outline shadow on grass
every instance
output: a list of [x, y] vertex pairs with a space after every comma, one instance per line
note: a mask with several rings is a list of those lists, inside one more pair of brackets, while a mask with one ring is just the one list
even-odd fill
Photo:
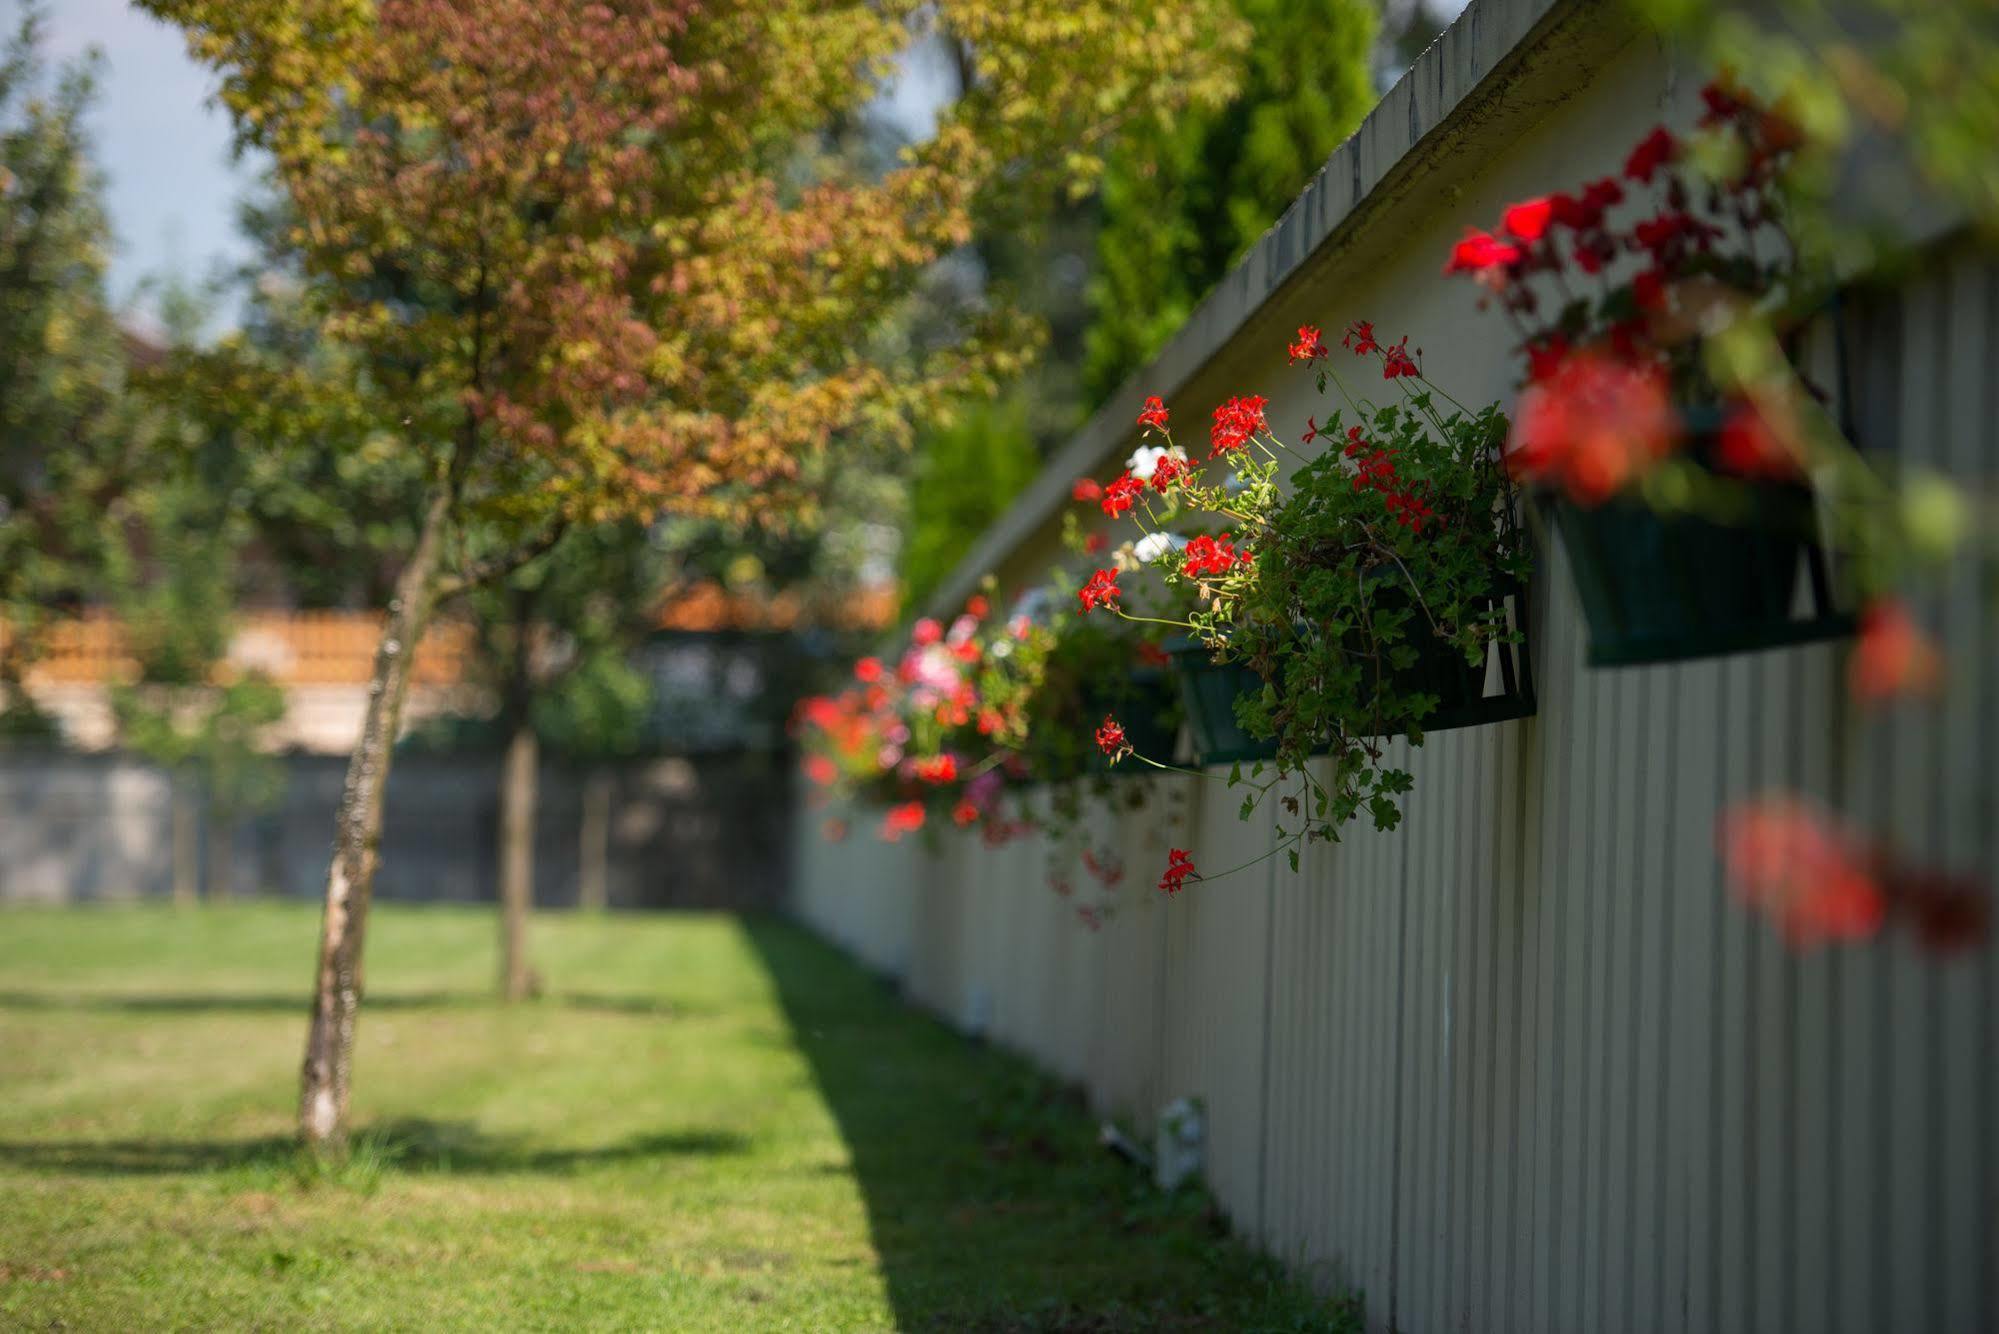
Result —
[[1093, 1121], [1080, 1100], [1011, 1057], [969, 1041], [906, 1006], [892, 990], [795, 925], [752, 918], [743, 927], [773, 984], [795, 1040], [840, 1128], [868, 1211], [870, 1230], [898, 1328], [990, 1331], [1353, 1330], [1353, 1311], [1324, 1303], [1288, 1280], [1275, 1264], [1233, 1241], [1205, 1198], [1192, 1190], [1164, 1196], [1098, 1145]]
[[[570, 1174], [652, 1158], [739, 1154], [751, 1147], [748, 1138], [734, 1131], [706, 1130], [641, 1134], [610, 1145], [579, 1148], [535, 1148], [516, 1136], [494, 1135], [470, 1123], [412, 1118], [379, 1123], [356, 1134], [349, 1160], [371, 1176], [387, 1170], [408, 1174], [491, 1175], [526, 1173]], [[293, 1170], [305, 1160], [296, 1140], [285, 1135], [227, 1140], [0, 1141], [0, 1166], [58, 1175], [129, 1176], [218, 1173], [262, 1169]]]
[[[308, 1014], [311, 999], [302, 993], [169, 993], [65, 992], [0, 989], [0, 1010], [105, 1012], [146, 1014], [263, 1013]], [[661, 997], [564, 991], [521, 1003], [525, 1007], [555, 1007], [589, 1012], [643, 1015], [687, 1015], [687, 1007]], [[363, 1003], [366, 1011], [406, 1011], [477, 1008], [499, 1004], [496, 993], [475, 991], [433, 991], [369, 994]]]

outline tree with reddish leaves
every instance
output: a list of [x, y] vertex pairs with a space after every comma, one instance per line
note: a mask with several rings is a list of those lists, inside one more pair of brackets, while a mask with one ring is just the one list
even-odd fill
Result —
[[[897, 440], [952, 398], [992, 386], [1023, 356], [1018, 323], [992, 311], [945, 347], [906, 349], [892, 320], [929, 265], [969, 241], [977, 220], [1003, 197], [1012, 216], [1032, 216], [1032, 200], [1091, 179], [1106, 138], [1140, 121], [1225, 96], [1228, 64], [1208, 59], [1246, 37], [1220, 0], [1162, 0], [1134, 25], [1116, 0], [202, 0], [141, 0], [146, 9], [184, 28], [192, 53], [215, 69], [242, 144], [268, 153], [294, 218], [291, 242], [326, 311], [326, 334], [349, 346], [430, 478], [417, 529], [388, 608], [366, 715], [339, 811], [301, 1092], [300, 1133], [316, 1148], [344, 1143], [367, 914], [389, 765], [415, 646], [440, 602], [545, 550], [571, 526], [669, 511], [738, 517], [806, 514], [826, 460], [849, 442]], [[866, 173], [825, 148], [867, 106], [919, 24], [933, 25], [961, 50], [973, 77], [932, 135], [885, 172]]]

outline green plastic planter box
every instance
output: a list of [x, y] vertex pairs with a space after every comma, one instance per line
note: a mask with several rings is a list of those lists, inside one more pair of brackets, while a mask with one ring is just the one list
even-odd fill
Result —
[[[1662, 514], [1636, 499], [1616, 498], [1591, 509], [1554, 496], [1543, 500], [1562, 539], [1589, 631], [1588, 663], [1593, 666], [1656, 664], [1790, 645], [1851, 634], [1855, 619], [1832, 608], [1824, 553], [1819, 544], [1812, 491], [1802, 483], [1745, 483], [1748, 500], [1747, 522], [1729, 525], [1691, 514]], [[1687, 452], [1697, 460], [1711, 456], [1719, 421], [1713, 412], [1686, 413], [1694, 437]], [[1810, 611], [1799, 615], [1800, 577], [1806, 578]]]

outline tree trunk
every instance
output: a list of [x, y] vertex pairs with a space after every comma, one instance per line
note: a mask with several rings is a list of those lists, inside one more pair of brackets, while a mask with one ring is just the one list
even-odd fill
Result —
[[303, 1141], [315, 1150], [337, 1152], [345, 1147], [355, 1026], [363, 987], [362, 960], [367, 915], [378, 858], [384, 795], [417, 645], [433, 609], [443, 537], [451, 506], [450, 489], [441, 485], [431, 498], [415, 548], [397, 581], [375, 657], [361, 735], [350, 760], [338, 813], [327, 887], [312, 1014], [301, 1077], [299, 1125]]
[[172, 845], [172, 898], [176, 907], [187, 908], [196, 905], [199, 895], [199, 808], [193, 782], [186, 774], [177, 772], [170, 777], [170, 789]]
[[609, 826], [613, 792], [612, 774], [599, 768], [590, 774], [584, 790], [579, 857], [579, 909], [600, 913], [607, 907]]
[[511, 1003], [528, 998], [536, 988], [527, 957], [526, 935], [533, 894], [534, 837], [536, 818], [538, 742], [530, 720], [517, 715], [506, 753], [502, 775], [500, 836], [501, 984], [504, 998]]

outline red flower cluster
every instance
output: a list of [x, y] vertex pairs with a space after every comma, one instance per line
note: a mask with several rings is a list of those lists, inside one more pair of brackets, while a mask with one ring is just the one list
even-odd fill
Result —
[[921, 801], [909, 801], [892, 807], [886, 812], [881, 835], [885, 841], [896, 842], [904, 835], [921, 829], [925, 821], [925, 808]]
[[1663, 125], [1655, 128], [1629, 153], [1624, 166], [1624, 176], [1639, 183], [1649, 184], [1660, 169], [1678, 160], [1681, 154], [1681, 147], [1677, 138]]
[[1241, 448], [1255, 435], [1268, 429], [1264, 411], [1268, 400], [1262, 396], [1233, 397], [1214, 410], [1211, 432], [1211, 458]]
[[1159, 396], [1148, 396], [1143, 410], [1137, 417], [1137, 424], [1149, 431], [1153, 429], [1164, 431], [1168, 428], [1168, 412]]
[[1127, 471], [1103, 489], [1101, 507], [1104, 513], [1114, 519], [1130, 509], [1143, 494], [1144, 484]]
[[1095, 610], [1099, 605], [1114, 608], [1119, 605], [1120, 590], [1116, 583], [1117, 573], [1115, 569], [1106, 568], [1097, 570], [1077, 592], [1084, 612]]
[[1200, 879], [1188, 850], [1174, 848], [1169, 850], [1169, 863], [1158, 884], [1159, 890], [1172, 894], [1179, 892], [1188, 878]]
[[933, 785], [942, 785], [957, 781], [958, 767], [954, 756], [947, 753], [915, 760], [912, 765], [913, 773], [919, 781]]
[[1721, 834], [1722, 853], [1737, 895], [1748, 906], [1771, 916], [1788, 942], [1797, 947], [1837, 939], [1866, 939], [1879, 931], [1886, 914], [1886, 899], [1864, 847], [1822, 812], [1793, 797], [1779, 795], [1746, 804], [1725, 816]]
[[1095, 740], [1101, 751], [1115, 760], [1130, 749], [1124, 729], [1111, 716], [1107, 716], [1095, 733]]
[[1342, 345], [1351, 350], [1357, 356], [1362, 356], [1380, 349], [1375, 339], [1372, 322], [1356, 320], [1349, 326], [1342, 339]]
[[1290, 360], [1293, 364], [1303, 362], [1308, 364], [1330, 355], [1322, 339], [1321, 330], [1316, 326], [1307, 325], [1299, 328], [1296, 339], [1288, 348]]
[[1406, 334], [1398, 343], [1382, 349], [1384, 365], [1383, 374], [1387, 380], [1406, 376], [1415, 377], [1420, 375], [1420, 367], [1407, 351], [1408, 336]]
[[884, 667], [879, 658], [868, 656], [860, 659], [856, 662], [853, 669], [855, 678], [864, 683], [878, 683], [884, 676]]
[[1104, 493], [1103, 487], [1092, 478], [1078, 478], [1072, 486], [1072, 499], [1077, 502], [1087, 503], [1100, 500]]
[[1942, 654], [1900, 602], [1876, 600], [1861, 611], [1857, 643], [1849, 665], [1849, 689], [1862, 702], [1873, 703], [1904, 694], [1933, 692], [1942, 678]]
[[1224, 534], [1219, 537], [1197, 536], [1186, 545], [1184, 573], [1188, 578], [1198, 579], [1207, 576], [1223, 576], [1238, 566], [1248, 566], [1253, 562], [1250, 551], [1235, 549], [1231, 536]]
[[1417, 486], [1403, 480], [1396, 471], [1394, 460], [1397, 451], [1376, 447], [1365, 440], [1360, 426], [1356, 425], [1348, 430], [1349, 442], [1342, 453], [1357, 464], [1352, 486], [1357, 491], [1370, 488], [1381, 494], [1389, 514], [1399, 525], [1419, 533], [1425, 521], [1435, 514], [1421, 495]]
[[[1789, 248], [1753, 245], [1753, 232], [1779, 219], [1776, 173], [1800, 141], [1797, 129], [1720, 79], [1703, 90], [1704, 128], [1731, 136], [1731, 175], [1707, 184], [1680, 168], [1688, 154], [1682, 141], [1664, 125], [1653, 129], [1627, 155], [1620, 175], [1507, 207], [1496, 232], [1471, 231], [1452, 251], [1444, 272], [1469, 274], [1515, 319], [1530, 366], [1510, 457], [1518, 474], [1559, 483], [1580, 503], [1596, 503], [1627, 484], [1676, 445], [1680, 432], [1662, 419], [1668, 378], [1704, 379], [1690, 302], [1711, 302], [1721, 272], [1745, 304], [1775, 290], [1790, 277]], [[1797, 474], [1798, 434], [1772, 400], [1763, 414], [1737, 403], [1718, 444], [1719, 466], [1754, 478]], [[1611, 210], [1625, 202], [1629, 186], [1650, 208], [1626, 224], [1612, 221]], [[1615, 261], [1628, 256], [1636, 261], [1629, 278], [1618, 283], [1605, 276]], [[1551, 274], [1552, 289], [1537, 293], [1532, 278]], [[1573, 404], [1558, 401], [1571, 392], [1585, 396]], [[1730, 234], [1743, 238], [1731, 251]]]
[[1162, 495], [1167, 492], [1171, 484], [1177, 480], [1183, 481], [1192, 475], [1193, 469], [1189, 464], [1169, 453], [1157, 459], [1151, 479], [1151, 486]]
[[1679, 421], [1670, 404], [1665, 371], [1655, 364], [1635, 364], [1604, 353], [1584, 352], [1564, 357], [1546, 377], [1529, 385], [1520, 398], [1506, 456], [1509, 468], [1520, 478], [1560, 482], [1578, 504], [1594, 505], [1609, 497], [1670, 451], [1678, 437]]
[[1474, 228], [1468, 228], [1465, 237], [1455, 245], [1444, 269], [1446, 275], [1461, 273], [1481, 274], [1493, 269], [1512, 268], [1522, 260], [1524, 252], [1519, 246], [1507, 243], [1488, 233]]

